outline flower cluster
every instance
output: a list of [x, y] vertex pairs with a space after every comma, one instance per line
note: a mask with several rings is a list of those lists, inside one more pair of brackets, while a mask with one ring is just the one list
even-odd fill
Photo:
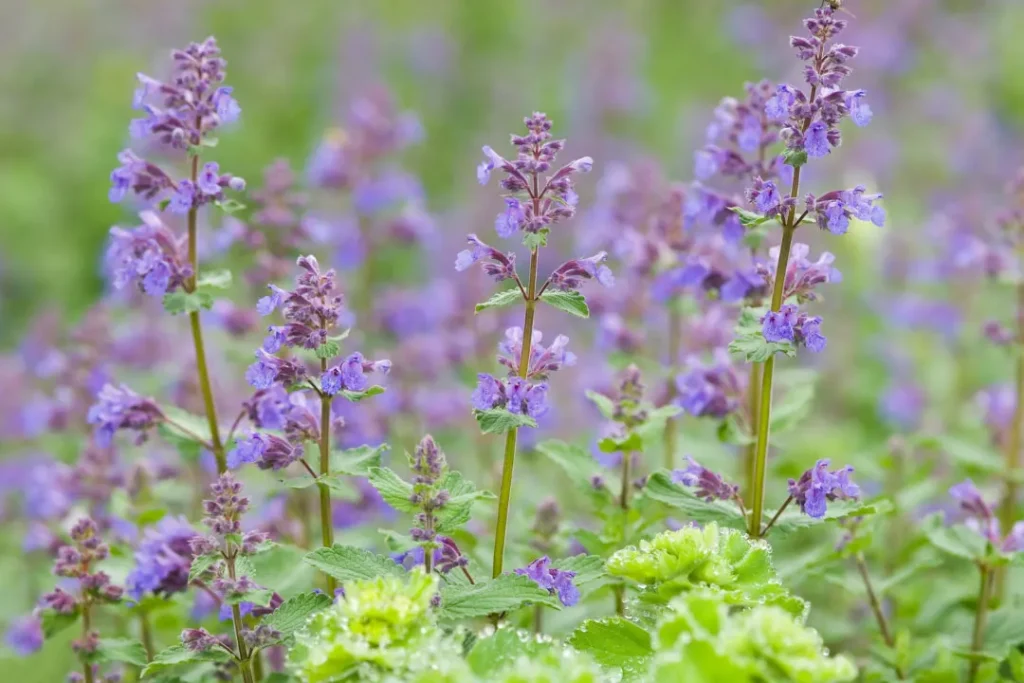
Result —
[[193, 557], [191, 541], [197, 533], [184, 517], [166, 516], [156, 524], [145, 529], [135, 552], [135, 566], [126, 579], [127, 593], [138, 602], [147, 592], [159, 596], [167, 596], [187, 590], [189, 573]]
[[136, 432], [136, 443], [144, 442], [149, 431], [165, 418], [153, 399], [142, 397], [124, 385], [116, 386], [106, 383], [97, 395], [96, 402], [89, 410], [87, 418], [88, 423], [93, 425], [96, 442], [102, 447], [110, 446], [114, 435], [118, 430], [125, 429]]
[[1024, 551], [1024, 521], [1017, 521], [1004, 537], [1001, 528], [1000, 522], [971, 479], [967, 479], [949, 488], [949, 495], [959, 503], [961, 509], [967, 516], [966, 525], [1003, 553], [1015, 553]]
[[724, 352], [718, 354], [716, 359], [712, 364], [707, 364], [695, 358], [688, 360], [688, 369], [676, 377], [675, 381], [677, 393], [676, 402], [688, 413], [694, 416], [722, 419], [740, 408], [745, 391], [744, 379], [729, 359]]
[[849, 479], [854, 468], [848, 466], [833, 470], [828, 469], [830, 463], [829, 459], [820, 459], [797, 480], [789, 480], [789, 494], [804, 513], [813, 518], [819, 519], [825, 516], [828, 501], [857, 499], [860, 495], [860, 488]]
[[517, 157], [513, 160], [506, 160], [487, 145], [482, 148], [486, 159], [477, 167], [477, 179], [482, 185], [487, 183], [492, 172], [497, 170], [506, 175], [499, 185], [509, 193], [505, 198], [506, 208], [495, 219], [495, 229], [500, 237], [507, 238], [519, 232], [546, 234], [552, 225], [574, 216], [578, 199], [573, 187], [574, 174], [590, 172], [594, 161], [589, 157], [583, 157], [559, 168], [541, 184], [540, 176], [552, 170], [557, 155], [565, 146], [565, 140], [553, 140], [550, 132], [552, 124], [544, 113], [535, 113], [523, 120], [528, 131], [526, 136], [512, 135], [512, 143], [517, 149]]
[[[93, 604], [117, 603], [123, 595], [123, 589], [112, 584], [109, 575], [95, 568], [95, 564], [107, 558], [110, 552], [109, 546], [102, 542], [96, 522], [84, 517], [74, 524], [70, 531], [71, 544], [61, 546], [58, 550], [53, 571], [56, 576], [77, 580], [78, 596], [73, 595], [58, 587], [43, 596], [42, 604], [61, 614], [71, 614], [87, 609]], [[88, 634], [87, 638], [95, 641], [95, 634]]]
[[[829, 252], [822, 252], [817, 261], [813, 263], [808, 257], [811, 248], [805, 243], [794, 243], [791, 247], [783, 284], [783, 301], [794, 297], [800, 302], [815, 301], [819, 297], [813, 290], [819, 285], [826, 283], [838, 283], [842, 281], [841, 272], [833, 266], [835, 256]], [[768, 263], [759, 263], [756, 270], [770, 288], [775, 287], [780, 249], [776, 246], [770, 249]]]
[[260, 469], [281, 470], [303, 457], [303, 446], [301, 442], [295, 446], [287, 440], [272, 434], [253, 431], [245, 438], [239, 440], [236, 446], [228, 453], [227, 464], [229, 468], [234, 469], [245, 463], [256, 463]]
[[[534, 329], [529, 357], [523, 354], [523, 331], [520, 326], [506, 329], [505, 339], [499, 343], [498, 362], [509, 370], [509, 377], [500, 379], [486, 373], [478, 373], [478, 385], [472, 396], [473, 408], [483, 411], [498, 408], [504, 408], [513, 413], [539, 418], [548, 411], [547, 396], [548, 385], [545, 381], [551, 373], [576, 362], [576, 355], [566, 350], [569, 338], [560, 334], [547, 348], [542, 344], [543, 334]], [[525, 373], [521, 372], [521, 363], [524, 358], [529, 358], [529, 366]]]
[[702, 466], [691, 457], [687, 455], [686, 459], [688, 464], [686, 468], [673, 471], [672, 476], [673, 481], [696, 489], [696, 494], [708, 503], [716, 499], [729, 501], [738, 499], [739, 487], [728, 483], [718, 474]]
[[786, 304], [778, 311], [768, 311], [762, 318], [764, 339], [768, 342], [791, 342], [798, 346], [804, 346], [813, 352], [821, 352], [825, 347], [827, 340], [820, 332], [821, 317], [817, 316], [810, 316], [799, 310], [797, 306], [790, 304]]
[[542, 556], [524, 567], [515, 569], [515, 573], [529, 578], [548, 591], [553, 595], [557, 595], [564, 606], [574, 606], [580, 599], [579, 590], [572, 581], [576, 575], [574, 571], [561, 570], [551, 566], [551, 562], [548, 556]]
[[121, 289], [134, 281], [146, 295], [158, 297], [182, 287], [193, 274], [187, 259], [187, 236], [177, 236], [162, 220], [159, 215], [151, 211], [144, 211], [139, 214], [143, 224], [133, 229], [127, 230], [117, 227], [111, 228], [111, 237], [106, 257], [106, 266], [111, 275], [113, 287]]

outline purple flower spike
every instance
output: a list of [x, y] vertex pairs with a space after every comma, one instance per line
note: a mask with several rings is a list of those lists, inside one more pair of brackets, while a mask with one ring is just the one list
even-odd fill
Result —
[[487, 261], [482, 264], [484, 272], [498, 282], [515, 277], [515, 253], [504, 254], [479, 240], [475, 234], [467, 235], [467, 241], [472, 245], [471, 249], [464, 250], [458, 253], [455, 264], [456, 270], [461, 272], [467, 269], [475, 263], [482, 260]]
[[718, 474], [702, 466], [689, 456], [686, 456], [688, 466], [684, 469], [673, 470], [672, 480], [683, 485], [696, 488], [696, 494], [708, 503], [716, 499], [723, 500], [733, 500], [740, 490], [738, 486], [729, 484]]
[[146, 528], [135, 554], [135, 566], [126, 579], [127, 592], [135, 600], [140, 600], [147, 592], [159, 596], [168, 596], [186, 590], [193, 554], [190, 541], [198, 535], [185, 518], [167, 516], [160, 520], [156, 525]]
[[121, 429], [127, 429], [137, 432], [137, 443], [144, 441], [148, 431], [163, 419], [163, 415], [156, 403], [151, 399], [142, 397], [124, 385], [117, 387], [106, 383], [97, 396], [97, 401], [89, 410], [87, 418], [88, 423], [94, 425], [97, 444], [104, 448], [111, 445], [115, 432]]
[[26, 657], [38, 651], [42, 646], [44, 639], [40, 618], [30, 614], [14, 619], [11, 623], [5, 635], [5, 643], [17, 656]]
[[829, 459], [819, 459], [813, 468], [808, 470], [797, 480], [789, 480], [789, 493], [804, 513], [813, 518], [823, 518], [827, 510], [827, 501], [857, 499], [860, 495], [860, 488], [849, 479], [853, 469], [849, 466], [832, 471], [828, 471]]
[[862, 127], [868, 125], [872, 118], [873, 113], [870, 107], [864, 100], [866, 93], [863, 89], [847, 92], [845, 96], [845, 102], [850, 114], [851, 118], [857, 126]]
[[573, 584], [572, 579], [576, 576], [575, 572], [556, 569], [550, 566], [550, 559], [546, 556], [542, 556], [525, 567], [514, 569], [515, 573], [526, 576], [551, 593], [557, 595], [564, 606], [572, 606], [578, 603], [580, 596], [578, 588]]
[[816, 121], [808, 127], [803, 139], [803, 144], [808, 156], [818, 158], [826, 156], [830, 153], [831, 148], [827, 133], [828, 133], [828, 127], [826, 123], [822, 121]]
[[521, 203], [515, 198], [510, 197], [505, 198], [506, 210], [502, 213], [498, 215], [495, 221], [495, 228], [498, 235], [503, 238], [509, 238], [521, 229], [525, 220], [525, 214]]

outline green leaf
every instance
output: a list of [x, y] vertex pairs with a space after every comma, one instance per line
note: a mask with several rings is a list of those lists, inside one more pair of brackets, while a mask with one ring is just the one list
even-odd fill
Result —
[[[886, 514], [893, 509], [892, 503], [884, 498], [869, 502], [853, 500], [837, 500], [829, 503], [823, 517], [819, 519], [812, 518], [792, 506], [783, 513], [772, 527], [771, 534], [780, 534], [789, 533], [825, 522], [833, 522], [852, 517], [865, 517], [877, 514]], [[777, 510], [765, 509], [764, 518], [769, 521], [774, 515]]]
[[262, 585], [271, 586], [285, 597], [304, 590], [316, 579], [314, 570], [303, 562], [307, 549], [287, 544], [277, 543], [270, 543], [266, 550], [245, 558], [250, 562], [249, 575], [257, 577]]
[[156, 654], [152, 662], [146, 665], [141, 674], [141, 678], [145, 678], [154, 674], [185, 664], [191, 664], [205, 662], [226, 662], [233, 658], [221, 647], [214, 647], [208, 650], [200, 652], [190, 650], [181, 644], [171, 647]]
[[923, 448], [944, 452], [957, 462], [967, 468], [990, 474], [999, 473], [1003, 468], [1002, 458], [989, 447], [973, 443], [946, 434], [923, 435], [913, 440], [913, 444]]
[[549, 289], [541, 295], [541, 300], [555, 308], [581, 318], [589, 318], [590, 313], [589, 308], [583, 295], [576, 291], [569, 291], [553, 290]]
[[390, 468], [382, 467], [374, 467], [369, 469], [368, 474], [369, 481], [380, 494], [384, 501], [397, 510], [408, 512], [415, 510], [417, 506], [410, 501], [414, 491], [412, 485], [404, 480]]
[[567, 640], [568, 644], [580, 651], [589, 654], [602, 666], [621, 670], [624, 680], [639, 680], [646, 676], [648, 669], [648, 663], [654, 652], [650, 633], [641, 627], [620, 617], [612, 617], [604, 619], [584, 621]]
[[763, 333], [759, 331], [746, 333], [732, 341], [728, 346], [728, 350], [743, 357], [747, 362], [762, 363], [779, 352], [791, 357], [796, 356], [796, 346], [791, 342], [767, 342], [764, 338]]
[[510, 627], [500, 628], [489, 637], [479, 639], [467, 656], [467, 662], [475, 674], [487, 680], [492, 680], [494, 674], [522, 657], [534, 659], [543, 652], [550, 650], [554, 647], [553, 642], [535, 638], [529, 633]]
[[594, 403], [604, 418], [611, 420], [615, 412], [615, 405], [612, 399], [602, 394], [592, 390], [587, 390], [585, 393], [587, 398]]
[[330, 340], [323, 344], [319, 345], [315, 351], [315, 354], [317, 358], [325, 360], [333, 358], [340, 354], [340, 346], [338, 342]]
[[598, 555], [580, 554], [554, 561], [551, 565], [556, 569], [575, 572], [576, 576], [573, 579], [573, 583], [581, 587], [606, 577], [604, 566], [604, 560]]
[[624, 435], [618, 436], [606, 436], [598, 441], [598, 446], [601, 451], [606, 453], [623, 452], [629, 452], [643, 449], [643, 441], [639, 434], [634, 431], [627, 431]]
[[209, 569], [223, 559], [220, 554], [207, 554], [195, 557], [192, 561], [189, 573], [188, 581], [190, 583], [198, 579]]
[[986, 555], [986, 541], [977, 533], [963, 525], [945, 526], [942, 515], [935, 515], [925, 521], [923, 528], [928, 541], [936, 548], [948, 554], [970, 560], [978, 560]]
[[800, 149], [799, 150], [787, 148], [782, 155], [784, 163], [793, 167], [794, 168], [798, 168], [807, 163], [808, 157], [806, 150]]
[[452, 584], [442, 587], [439, 619], [452, 621], [484, 616], [491, 614], [507, 612], [519, 608], [528, 603], [542, 604], [557, 609], [562, 608], [558, 598], [539, 586], [532, 580], [525, 576], [514, 574], [503, 574], [494, 580], [472, 584]]
[[[235, 605], [244, 602], [249, 602], [254, 605], [264, 607], [268, 605], [273, 595], [273, 591], [266, 589], [256, 589], [251, 591], [227, 593], [223, 597], [223, 602], [230, 605]], [[248, 574], [248, 572], [238, 572], [243, 573]]]
[[233, 214], [245, 209], [246, 205], [236, 200], [229, 198], [223, 200], [214, 202], [216, 206], [217, 206], [227, 214]]
[[523, 239], [523, 244], [528, 248], [532, 250], [547, 246], [547, 238], [550, 231], [548, 228], [541, 228], [537, 233], [525, 232]]
[[378, 385], [374, 385], [365, 390], [361, 391], [342, 390], [339, 395], [343, 395], [348, 400], [352, 402], [357, 402], [369, 397], [375, 396], [384, 393], [385, 389]]
[[663, 470], [651, 475], [644, 489], [644, 495], [683, 512], [687, 521], [707, 522], [714, 521], [722, 525], [740, 529], [745, 529], [745, 520], [734, 503], [718, 500], [707, 502], [699, 497], [689, 488], [673, 482], [669, 473]]
[[494, 294], [486, 301], [476, 305], [475, 310], [478, 313], [488, 309], [506, 307], [522, 300], [522, 294], [518, 288], [514, 288], [501, 291]]
[[753, 227], [748, 227], [743, 236], [743, 241], [744, 245], [749, 247], [754, 250], [758, 250], [769, 233], [769, 225], [766, 223]]
[[197, 312], [201, 310], [211, 308], [213, 303], [213, 297], [207, 292], [199, 290], [190, 293], [180, 289], [174, 292], [166, 294], [163, 299], [164, 310], [173, 315]]
[[77, 622], [79, 614], [77, 607], [72, 613], [68, 614], [59, 613], [50, 608], [44, 609], [40, 611], [39, 616], [44, 637], [48, 639], [54, 636]]
[[201, 274], [197, 283], [199, 288], [228, 289], [232, 282], [232, 274], [230, 270], [224, 269], [212, 271]]
[[99, 640], [98, 647], [91, 661], [98, 662], [122, 662], [145, 668], [147, 662], [146, 652], [142, 643], [133, 639], [119, 638], [104, 638]]
[[449, 492], [449, 501], [436, 514], [436, 531], [443, 533], [448, 533], [460, 527], [469, 521], [472, 507], [475, 501], [482, 499], [491, 499], [495, 498], [494, 494], [485, 490], [477, 490], [472, 482], [465, 479], [458, 471], [448, 471], [440, 482], [440, 488]]
[[365, 445], [349, 449], [332, 454], [330, 460], [331, 471], [342, 474], [367, 477], [371, 468], [380, 467], [382, 454], [390, 450], [389, 444], [384, 443], [377, 446]]
[[984, 650], [1001, 660], [1007, 656], [1011, 649], [1015, 649], [1024, 642], [1024, 624], [1019, 607], [1011, 607], [1007, 606], [996, 610], [989, 614], [984, 640]]
[[738, 206], [735, 206], [730, 209], [737, 214], [740, 223], [746, 228], [755, 228], [771, 220], [771, 218], [742, 208]]
[[143, 527], [148, 526], [157, 522], [164, 518], [167, 514], [167, 510], [163, 508], [150, 508], [141, 512], [136, 518], [136, 525], [139, 527]]
[[669, 420], [676, 418], [684, 412], [680, 406], [670, 404], [647, 411], [647, 416], [643, 423], [637, 426], [634, 431], [641, 439], [643, 444], [650, 445], [655, 441], [663, 438], [665, 426]]
[[476, 410], [474, 413], [480, 429], [484, 433], [504, 433], [520, 427], [537, 427], [536, 422], [533, 418], [523, 414], [512, 413], [502, 408], [496, 408], [484, 411]]
[[547, 440], [537, 445], [536, 450], [547, 457], [562, 469], [571, 480], [583, 488], [591, 489], [591, 478], [598, 469], [597, 463], [589, 452], [580, 447], [556, 440]]
[[401, 575], [405, 570], [388, 557], [379, 555], [363, 549], [351, 546], [336, 545], [329, 548], [319, 548], [309, 553], [303, 558], [306, 563], [341, 581], [365, 580], [385, 575]]
[[262, 619], [261, 624], [270, 626], [281, 632], [284, 637], [288, 637], [305, 624], [309, 617], [314, 613], [330, 606], [333, 602], [330, 597], [322, 593], [307, 592], [300, 594], [285, 601], [272, 613]]
[[813, 381], [807, 381], [796, 384], [785, 391], [777, 405], [773, 407], [770, 418], [771, 432], [780, 433], [791, 429], [796, 426], [809, 414], [815, 394], [815, 387]]

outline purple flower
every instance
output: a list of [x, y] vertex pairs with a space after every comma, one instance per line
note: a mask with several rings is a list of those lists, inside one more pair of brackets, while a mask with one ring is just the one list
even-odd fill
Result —
[[575, 572], [557, 569], [550, 566], [550, 559], [546, 556], [542, 556], [525, 567], [514, 569], [515, 573], [526, 576], [551, 593], [557, 595], [564, 606], [572, 606], [578, 603], [580, 596], [578, 588], [573, 584], [572, 579], [576, 576]]
[[467, 269], [474, 263], [481, 260], [489, 261], [482, 265], [485, 273], [499, 282], [515, 277], [515, 253], [503, 254], [479, 240], [475, 234], [467, 235], [467, 240], [473, 247], [458, 253], [455, 264], [456, 270], [461, 272]]
[[778, 311], [768, 311], [762, 319], [763, 327], [763, 336], [767, 342], [779, 342], [794, 341], [794, 327], [798, 313], [797, 306], [786, 304]]
[[15, 618], [9, 626], [5, 636], [5, 643], [17, 656], [26, 657], [41, 649], [44, 639], [41, 622], [37, 616], [31, 614]]
[[678, 392], [677, 402], [687, 413], [699, 417], [723, 418], [738, 408], [741, 391], [739, 378], [734, 367], [724, 358], [714, 365], [706, 367], [698, 362], [692, 362], [690, 371], [676, 376], [676, 385]]
[[[321, 375], [322, 390], [326, 393], [333, 396], [343, 390], [354, 391], [363, 391], [369, 386], [369, 382], [364, 373], [364, 360], [361, 353], [355, 352], [346, 358], [340, 365], [331, 368]], [[387, 367], [391, 367], [388, 362]]]
[[729, 484], [718, 474], [702, 466], [689, 456], [686, 456], [688, 466], [684, 469], [673, 470], [672, 480], [683, 485], [697, 488], [696, 494], [708, 503], [716, 499], [723, 500], [731, 500], [737, 496], [739, 490], [738, 486]]
[[808, 127], [803, 139], [803, 144], [808, 156], [817, 158], [826, 156], [830, 153], [831, 149], [828, 137], [828, 125], [822, 121], [815, 121]]
[[710, 145], [702, 149], [698, 150], [694, 153], [694, 175], [699, 180], [705, 180], [715, 175], [721, 167], [721, 151], [716, 147]]
[[167, 596], [187, 590], [189, 573], [193, 557], [190, 542], [197, 534], [184, 517], [165, 516], [155, 525], [146, 528], [135, 552], [135, 565], [126, 579], [127, 593], [138, 602], [147, 592], [159, 596]]
[[854, 469], [849, 466], [832, 471], [828, 471], [829, 459], [819, 459], [813, 468], [808, 470], [797, 480], [789, 480], [789, 493], [804, 513], [813, 518], [819, 519], [825, 516], [827, 501], [857, 499], [861, 493], [859, 487], [848, 478]]
[[198, 190], [204, 194], [214, 196], [221, 194], [222, 190], [220, 183], [219, 165], [215, 162], [207, 162], [204, 166], [197, 180], [197, 184]]
[[196, 186], [188, 179], [180, 181], [173, 194], [168, 205], [168, 210], [172, 213], [181, 215], [185, 215], [196, 206]]
[[795, 91], [791, 86], [783, 84], [778, 86], [776, 93], [766, 102], [764, 111], [766, 116], [773, 121], [782, 121], [789, 117], [790, 109], [796, 100]]
[[579, 289], [585, 280], [594, 279], [604, 286], [609, 287], [613, 286], [615, 281], [614, 276], [609, 268], [604, 264], [607, 259], [607, 253], [603, 251], [587, 258], [573, 259], [562, 264], [550, 275], [545, 285], [564, 291], [574, 291]]
[[486, 159], [477, 166], [477, 177], [478, 181], [481, 185], [485, 185], [489, 180], [491, 172], [497, 167], [503, 167], [508, 163], [489, 146], [484, 145], [482, 149]]
[[505, 198], [506, 207], [506, 211], [498, 215], [495, 221], [495, 228], [498, 235], [503, 238], [509, 238], [521, 228], [525, 220], [525, 215], [521, 204], [518, 199], [511, 197]]
[[212, 98], [213, 105], [221, 124], [231, 124], [237, 121], [240, 116], [241, 109], [238, 103], [231, 95], [233, 88], [226, 86], [222, 86], [215, 91]]
[[114, 433], [120, 429], [128, 429], [138, 432], [138, 442], [144, 441], [147, 431], [163, 419], [163, 415], [155, 402], [151, 399], [140, 396], [124, 385], [117, 387], [107, 383], [99, 392], [96, 403], [90, 407], [87, 417], [87, 423], [94, 425], [96, 442], [103, 448], [111, 445]]
[[754, 180], [751, 188], [747, 190], [746, 195], [747, 200], [753, 203], [758, 212], [767, 215], [775, 215], [781, 204], [781, 197], [774, 181], [769, 180], [765, 181], [758, 175]]
[[478, 385], [475, 391], [472, 393], [471, 400], [473, 407], [478, 410], [489, 410], [504, 402], [504, 387], [500, 381], [490, 374], [484, 373], [478, 373]]
[[277, 380], [280, 367], [280, 363], [279, 359], [269, 354], [262, 349], [258, 349], [256, 353], [257, 361], [248, 367], [245, 374], [246, 381], [255, 388], [261, 390], [269, 389]]
[[846, 93], [845, 101], [846, 105], [849, 110], [851, 118], [857, 126], [861, 127], [865, 126], [871, 121], [872, 115], [871, 107], [863, 100], [867, 93], [862, 89], [854, 91], [850, 91]]
[[262, 349], [269, 354], [273, 354], [280, 350], [285, 343], [286, 339], [286, 327], [282, 326], [268, 326], [269, 335], [263, 340]]
[[738, 132], [736, 141], [739, 149], [745, 152], [751, 152], [756, 151], [759, 147], [761, 142], [762, 130], [760, 120], [754, 115], [748, 114], [741, 119], [741, 126]]
[[288, 292], [272, 284], [267, 286], [272, 291], [270, 295], [260, 298], [257, 303], [257, 311], [261, 316], [265, 316], [269, 315], [281, 305], [284, 300], [288, 295]]

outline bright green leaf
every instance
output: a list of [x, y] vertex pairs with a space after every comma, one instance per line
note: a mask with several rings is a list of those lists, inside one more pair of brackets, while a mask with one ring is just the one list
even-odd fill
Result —
[[245, 209], [246, 205], [234, 199], [229, 198], [223, 200], [214, 202], [216, 206], [217, 206], [227, 214], [233, 214]]
[[615, 412], [615, 405], [611, 398], [592, 390], [586, 390], [586, 397], [597, 406], [603, 417], [611, 420]]
[[532, 634], [509, 627], [499, 629], [489, 637], [478, 639], [467, 656], [467, 662], [477, 676], [490, 678], [497, 672], [521, 657], [534, 657], [554, 647], [552, 642], [534, 638]]
[[561, 604], [557, 597], [551, 594], [528, 577], [515, 574], [503, 574], [496, 579], [474, 584], [448, 585], [441, 588], [442, 600], [439, 615], [441, 619], [453, 621], [512, 611], [528, 603], [541, 604], [560, 610]]
[[202, 288], [225, 289], [229, 288], [232, 282], [232, 274], [230, 270], [224, 269], [202, 273], [198, 279], [198, 287]]
[[502, 407], [483, 411], [479, 410], [473, 411], [480, 429], [484, 433], [504, 433], [520, 427], [537, 427], [536, 421], [527, 415], [518, 413], [512, 413]]
[[375, 554], [369, 551], [351, 546], [335, 545], [329, 548], [319, 548], [307, 554], [304, 558], [304, 562], [341, 581], [348, 581], [370, 579], [384, 575], [401, 575], [405, 570], [388, 557]]
[[327, 360], [335, 357], [340, 354], [340, 346], [338, 342], [330, 340], [323, 344], [319, 345], [315, 351], [316, 358]]
[[518, 288], [514, 288], [497, 292], [484, 302], [477, 304], [474, 310], [478, 313], [488, 309], [506, 307], [514, 304], [522, 300], [522, 294]]
[[404, 480], [390, 468], [382, 467], [373, 467], [368, 470], [368, 480], [380, 494], [384, 501], [397, 510], [409, 512], [418, 508], [412, 503], [410, 499], [413, 494], [413, 486]]
[[369, 397], [375, 396], [384, 393], [385, 389], [378, 385], [374, 385], [365, 390], [361, 391], [343, 390], [339, 393], [351, 402], [357, 402]]
[[585, 621], [569, 636], [567, 643], [576, 649], [589, 654], [602, 666], [621, 670], [624, 680], [639, 680], [647, 675], [648, 662], [654, 653], [650, 633], [634, 623], [620, 617], [612, 617], [607, 619]]
[[207, 662], [228, 662], [231, 658], [228, 652], [218, 646], [205, 651], [193, 651], [182, 645], [175, 645], [156, 654], [152, 662], [146, 665], [141, 674], [142, 679], [180, 665]]
[[261, 624], [267, 625], [281, 632], [284, 637], [289, 636], [304, 625], [308, 619], [313, 613], [326, 608], [332, 604], [332, 598], [322, 593], [307, 592], [300, 594], [285, 601], [272, 613], [262, 619]]
[[533, 232], [524, 232], [523, 243], [527, 248], [532, 250], [547, 246], [547, 239], [549, 232], [549, 228], [542, 228], [535, 233]]
[[555, 308], [581, 318], [589, 318], [590, 313], [586, 300], [583, 295], [576, 291], [569, 291], [553, 290], [549, 289], [541, 295], [541, 300]]
[[945, 553], [973, 561], [984, 557], [986, 550], [986, 541], [977, 533], [960, 524], [951, 526], [946, 526], [941, 515], [935, 515], [924, 522], [923, 528], [928, 541], [935, 547]]
[[145, 668], [147, 662], [146, 652], [142, 643], [133, 639], [119, 638], [103, 638], [99, 640], [97, 649], [92, 660], [96, 662], [122, 662]]
[[384, 443], [377, 446], [364, 445], [331, 454], [330, 465], [332, 473], [337, 473], [355, 476], [368, 476], [370, 468], [380, 467], [382, 455], [391, 449], [388, 444]]
[[546, 456], [563, 470], [571, 480], [582, 488], [591, 488], [591, 479], [598, 469], [597, 463], [589, 452], [580, 447], [556, 440], [547, 440], [537, 445], [536, 450]]
[[213, 302], [213, 298], [209, 293], [199, 290], [190, 293], [180, 289], [174, 292], [166, 294], [163, 299], [164, 310], [173, 315], [188, 313], [198, 312], [204, 309], [211, 309]]
[[745, 520], [734, 503], [718, 500], [707, 502], [698, 496], [689, 488], [673, 482], [669, 473], [663, 470], [651, 475], [644, 489], [644, 495], [683, 512], [685, 521], [709, 522], [714, 521], [722, 525], [740, 529], [745, 529]]
[[192, 561], [189, 573], [189, 583], [198, 579], [209, 569], [223, 559], [220, 554], [208, 554], [195, 557]]
[[70, 614], [59, 613], [49, 607], [40, 611], [39, 616], [44, 637], [48, 639], [54, 636], [77, 622], [79, 614], [77, 608]]

